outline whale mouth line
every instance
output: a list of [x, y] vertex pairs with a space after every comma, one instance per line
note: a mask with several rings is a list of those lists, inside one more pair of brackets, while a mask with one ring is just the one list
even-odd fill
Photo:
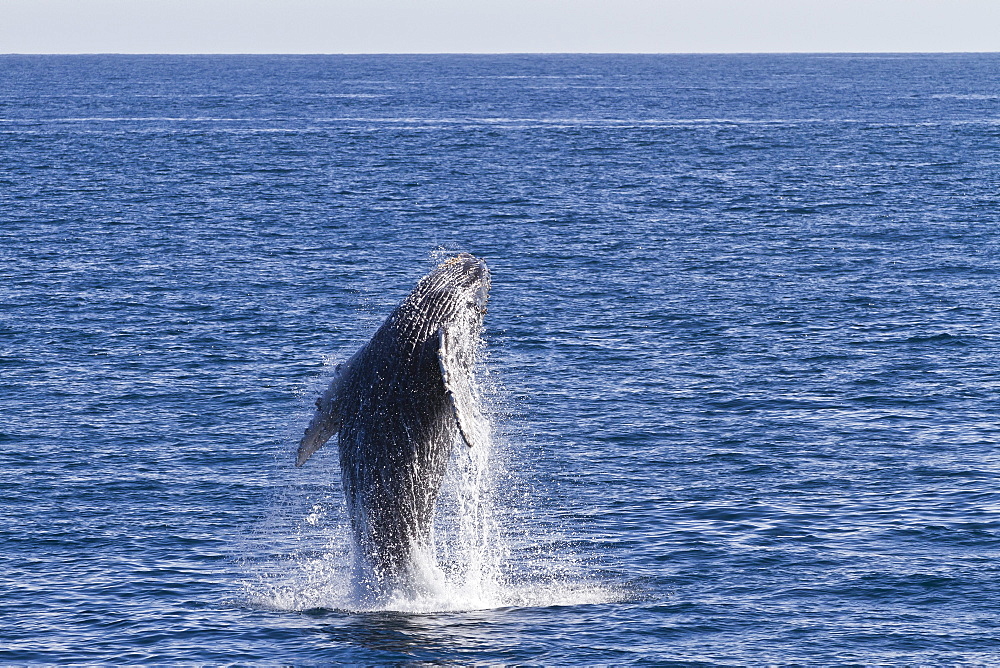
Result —
[[485, 314], [487, 310], [487, 304], [489, 297], [489, 286], [487, 282], [483, 281], [475, 293], [470, 305], [474, 308], [481, 314]]

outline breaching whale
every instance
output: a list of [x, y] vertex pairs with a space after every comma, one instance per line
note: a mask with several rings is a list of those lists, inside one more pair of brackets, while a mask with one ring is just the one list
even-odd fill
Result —
[[332, 382], [316, 402], [317, 409], [299, 445], [295, 466], [301, 465], [336, 433], [344, 492], [357, 551], [369, 585], [383, 590], [405, 582], [418, 551], [429, 549], [434, 508], [452, 447], [459, 435], [471, 448], [489, 428], [481, 412], [473, 376], [474, 359], [479, 345], [490, 285], [490, 274], [484, 261], [465, 252], [444, 262], [423, 278], [373, 335], [370, 341], [336, 369]]

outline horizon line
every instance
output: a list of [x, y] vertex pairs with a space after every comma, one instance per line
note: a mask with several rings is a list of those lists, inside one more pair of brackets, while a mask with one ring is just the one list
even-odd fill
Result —
[[666, 56], [697, 55], [837, 55], [988, 55], [1000, 54], [1000, 50], [994, 51], [944, 51], [679, 51], [675, 52], [663, 51], [515, 51], [476, 52], [472, 51], [435, 51], [391, 52], [369, 51], [321, 52], [211, 52], [182, 51], [148, 52], [111, 51], [45, 52], [2, 52], [0, 56], [107, 56], [111, 55], [132, 56], [507, 56], [512, 55], [535, 56], [562, 55], [592, 56], [635, 55]]

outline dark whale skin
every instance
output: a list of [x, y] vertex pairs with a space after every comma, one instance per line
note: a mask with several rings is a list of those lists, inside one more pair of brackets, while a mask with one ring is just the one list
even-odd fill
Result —
[[477, 409], [468, 390], [490, 285], [490, 275], [484, 261], [465, 252], [443, 263], [425, 276], [379, 328], [368, 343], [340, 367], [328, 390], [317, 401], [317, 411], [300, 444], [297, 466], [337, 432], [343, 486], [356, 545], [369, 578], [386, 586], [405, 578], [415, 551], [429, 546], [434, 509], [452, 447], [460, 433], [470, 447], [475, 440], [470, 436]]

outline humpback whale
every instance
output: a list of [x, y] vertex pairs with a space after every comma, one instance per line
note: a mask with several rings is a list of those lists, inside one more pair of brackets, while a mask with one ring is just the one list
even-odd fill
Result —
[[482, 415], [473, 376], [474, 359], [480, 342], [491, 279], [485, 261], [465, 252], [444, 262], [423, 277], [362, 348], [336, 369], [333, 380], [316, 402], [316, 411], [299, 444], [295, 466], [300, 466], [336, 433], [343, 486], [356, 549], [367, 584], [383, 592], [405, 582], [412, 572], [417, 551], [429, 551], [434, 509], [451, 450], [459, 437], [471, 448], [482, 438], [489, 426]]

